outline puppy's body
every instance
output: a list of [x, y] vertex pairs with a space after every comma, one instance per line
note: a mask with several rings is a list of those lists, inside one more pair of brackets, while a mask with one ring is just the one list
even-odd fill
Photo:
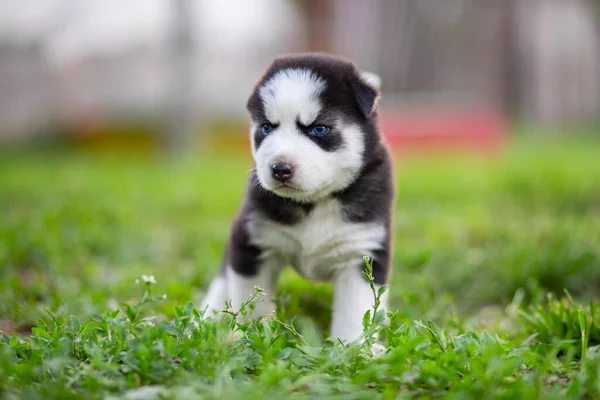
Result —
[[376, 115], [378, 92], [372, 77], [362, 74], [350, 62], [319, 54], [305, 54], [276, 59], [259, 82], [248, 102], [251, 119], [252, 151], [256, 163], [250, 176], [244, 201], [233, 224], [221, 275], [212, 283], [203, 305], [210, 312], [223, 308], [227, 299], [235, 309], [253, 293], [255, 285], [264, 288], [267, 298], [255, 308], [256, 317], [274, 312], [273, 298], [277, 276], [283, 267], [290, 264], [306, 279], [335, 282], [332, 336], [347, 340], [360, 339], [362, 331], [362, 315], [373, 307], [374, 299], [368, 283], [361, 274], [363, 256], [372, 257], [375, 281], [379, 286], [387, 282], [390, 259], [390, 234], [394, 189], [391, 160], [377, 128]]

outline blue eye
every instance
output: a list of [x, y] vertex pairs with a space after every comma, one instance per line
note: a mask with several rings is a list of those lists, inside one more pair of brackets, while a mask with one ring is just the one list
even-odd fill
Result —
[[267, 135], [271, 133], [273, 130], [273, 126], [270, 124], [263, 124], [261, 127], [261, 128], [263, 135]]
[[312, 129], [312, 134], [319, 136], [325, 135], [329, 130], [329, 128], [323, 125], [315, 125]]

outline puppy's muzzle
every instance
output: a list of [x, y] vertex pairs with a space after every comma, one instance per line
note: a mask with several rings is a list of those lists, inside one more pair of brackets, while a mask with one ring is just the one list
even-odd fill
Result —
[[271, 166], [271, 172], [274, 179], [280, 182], [286, 182], [290, 180], [293, 176], [294, 171], [292, 165], [286, 162], [277, 162]]

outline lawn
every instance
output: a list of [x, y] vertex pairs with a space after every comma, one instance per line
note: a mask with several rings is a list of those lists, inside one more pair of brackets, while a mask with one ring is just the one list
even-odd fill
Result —
[[325, 339], [330, 318], [331, 286], [307, 282], [287, 270], [279, 284], [278, 317], [242, 325], [235, 323], [235, 313], [225, 313], [223, 321], [201, 320], [197, 307], [211, 278], [218, 270], [224, 243], [241, 195], [250, 159], [241, 153], [203, 154], [177, 161], [139, 155], [96, 154], [70, 150], [0, 152], [0, 331], [0, 397], [5, 398], [267, 398], [519, 398], [596, 398], [600, 396], [600, 303], [592, 301], [600, 294], [600, 140], [539, 139], [514, 139], [501, 154], [483, 157], [457, 156], [400, 157], [397, 163], [398, 196], [394, 226], [394, 262], [389, 325], [382, 324], [382, 312], [363, 321], [368, 335], [380, 334], [386, 352], [373, 357], [370, 344], [345, 346]]

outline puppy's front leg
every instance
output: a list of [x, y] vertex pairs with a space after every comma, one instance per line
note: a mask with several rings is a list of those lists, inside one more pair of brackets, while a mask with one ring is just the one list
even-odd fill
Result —
[[223, 267], [219, 275], [210, 284], [208, 291], [201, 304], [200, 309], [205, 311], [205, 317], [215, 317], [217, 313], [225, 308], [226, 301], [229, 300], [227, 284], [226, 267]]
[[[359, 341], [363, 339], [363, 329], [362, 322], [364, 314], [369, 310], [373, 311], [375, 303], [374, 295], [367, 280], [362, 276], [360, 267], [353, 265], [341, 269], [335, 280], [331, 336], [346, 341]], [[380, 297], [380, 308], [387, 308], [387, 292]], [[381, 285], [376, 285], [377, 290]]]
[[214, 280], [203, 303], [203, 307], [207, 307], [208, 315], [214, 315], [214, 310], [222, 310], [226, 301], [230, 301], [233, 311], [238, 312], [243, 303], [247, 301], [255, 291], [255, 287], [259, 287], [264, 290], [264, 297], [254, 304], [254, 311], [246, 310], [248, 316], [257, 318], [272, 313], [275, 309], [273, 302], [275, 294], [276, 280], [285, 262], [274, 252], [263, 249], [252, 242], [249, 232], [244, 210], [243, 209], [234, 222], [224, 257], [223, 268], [219, 277]]
[[276, 289], [276, 280], [282, 267], [276, 257], [268, 257], [258, 263], [257, 267], [253, 274], [241, 274], [240, 270], [231, 265], [227, 267], [227, 286], [232, 308], [237, 312], [245, 301], [247, 301], [255, 291], [255, 287], [259, 287], [264, 290], [263, 298], [254, 304], [254, 309], [252, 312], [247, 308], [247, 315], [251, 318], [257, 318], [269, 315], [275, 311], [275, 306], [274, 301]]

